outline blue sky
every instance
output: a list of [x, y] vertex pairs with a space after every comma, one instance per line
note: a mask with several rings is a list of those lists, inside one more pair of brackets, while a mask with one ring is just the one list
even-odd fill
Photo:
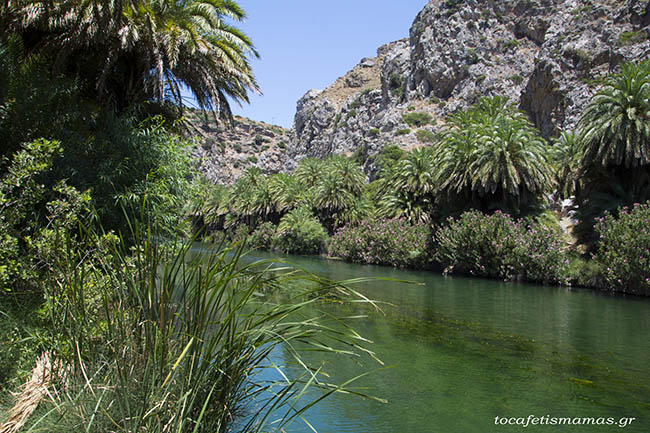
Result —
[[239, 0], [239, 4], [248, 14], [246, 21], [237, 25], [251, 37], [261, 55], [261, 59], [252, 61], [253, 69], [264, 96], [251, 95], [251, 104], [240, 107], [235, 103], [231, 104], [234, 113], [254, 119], [287, 127], [292, 127], [296, 101], [311, 88], [323, 89], [358, 63], [362, 58], [376, 56], [376, 49], [381, 45], [407, 36], [413, 20], [428, 0], [333, 0], [327, 1], [305, 0]]

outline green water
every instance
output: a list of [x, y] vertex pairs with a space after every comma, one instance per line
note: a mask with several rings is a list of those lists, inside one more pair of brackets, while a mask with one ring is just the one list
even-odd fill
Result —
[[[372, 394], [389, 400], [384, 404], [347, 395], [336, 395], [308, 411], [306, 418], [320, 433], [501, 432], [525, 431], [530, 432], [583, 432], [604, 431], [650, 432], [650, 300], [611, 296], [592, 291], [464, 278], [445, 278], [435, 273], [410, 271], [291, 256], [291, 261], [315, 273], [337, 280], [369, 276], [411, 280], [423, 285], [410, 285], [386, 281], [375, 281], [354, 287], [372, 299], [390, 303], [381, 314], [363, 305], [331, 306], [340, 314], [367, 314], [368, 318], [357, 321], [355, 328], [364, 336], [374, 341], [372, 348], [390, 369], [377, 372], [362, 381]], [[526, 417], [530, 415], [577, 418], [637, 418], [626, 427], [599, 425], [531, 425], [527, 427], [495, 425], [495, 417]], [[343, 381], [378, 365], [370, 359], [354, 362], [347, 359], [330, 360], [326, 368], [334, 380]], [[290, 427], [292, 432], [310, 432], [310, 428], [299, 422]], [[264, 253], [255, 254], [265, 258], [271, 256]], [[285, 354], [277, 353], [276, 357], [282, 360]]]

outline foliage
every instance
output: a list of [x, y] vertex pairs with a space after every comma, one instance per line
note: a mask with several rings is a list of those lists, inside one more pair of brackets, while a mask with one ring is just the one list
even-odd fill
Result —
[[19, 294], [36, 289], [41, 281], [41, 270], [57, 252], [52, 250], [49, 243], [63, 232], [72, 228], [90, 200], [89, 194], [82, 194], [62, 182], [51, 188], [45, 187], [42, 183], [42, 177], [51, 169], [54, 158], [61, 151], [58, 143], [45, 140], [38, 140], [23, 146], [23, 149], [14, 155], [6, 173], [0, 180], [0, 292]]
[[624, 208], [619, 211], [617, 217], [607, 212], [604, 217], [599, 218], [595, 228], [600, 237], [600, 243], [595, 258], [603, 270], [604, 278], [607, 287], [612, 290], [646, 296], [650, 295], [650, 224], [650, 202], [643, 204], [636, 204], [631, 208]]
[[357, 224], [348, 225], [338, 230], [330, 241], [329, 255], [342, 258], [349, 261], [361, 263], [387, 265], [399, 267], [422, 268], [427, 265], [429, 249], [430, 235], [428, 226], [424, 224], [411, 224], [404, 219], [385, 219], [381, 220], [364, 220]]
[[265, 250], [270, 251], [276, 239], [276, 233], [277, 227], [273, 223], [269, 222], [264, 222], [257, 227], [249, 237], [249, 246], [252, 248], [256, 248]]
[[379, 177], [383, 177], [388, 174], [391, 170], [397, 163], [399, 161], [405, 157], [406, 152], [396, 145], [390, 145], [383, 147], [375, 159], [375, 165], [379, 167]]
[[435, 233], [435, 259], [445, 267], [445, 272], [459, 272], [479, 276], [496, 277], [508, 280], [519, 279], [549, 283], [564, 283], [567, 276], [568, 262], [563, 251], [563, 238], [551, 228], [536, 224], [527, 226], [520, 220], [514, 220], [508, 215], [498, 211], [491, 215], [486, 215], [476, 211], [463, 213], [459, 219], [450, 218], [447, 224]]
[[[192, 242], [176, 245], [162, 245], [153, 239], [155, 227], [140, 227], [134, 222], [134, 237], [140, 240], [131, 252], [116, 244], [102, 245], [102, 238], [87, 232], [88, 251], [98, 251], [90, 256], [79, 250], [66, 251], [55, 272], [56, 283], [46, 287], [48, 320], [56, 343], [51, 349], [56, 359], [63, 362], [65, 379], [53, 383], [52, 398], [43, 402], [39, 413], [27, 419], [26, 430], [39, 426], [49, 431], [112, 431], [118, 426], [126, 431], [225, 432], [237, 427], [244, 431], [269, 431], [270, 411], [283, 418], [275, 427], [288, 425], [315, 402], [302, 396], [310, 386], [320, 389], [315, 399], [346, 390], [344, 386], [332, 385], [320, 364], [309, 365], [300, 357], [303, 350], [318, 351], [324, 354], [375, 355], [360, 344], [361, 340], [349, 327], [348, 320], [320, 314], [318, 321], [301, 318], [300, 311], [306, 306], [317, 308], [323, 293], [336, 292], [342, 300], [358, 298], [349, 289], [296, 270], [268, 270], [278, 266], [271, 261], [253, 262], [242, 257], [242, 250], [232, 248], [194, 253]], [[283, 349], [291, 369], [290, 374], [270, 361], [271, 353]], [[283, 295], [279, 289], [302, 281], [299, 298]], [[267, 371], [280, 372], [282, 380], [268, 380]], [[276, 297], [261, 298], [261, 293], [278, 293]], [[99, 293], [99, 302], [94, 301], [95, 293]]]
[[410, 112], [403, 115], [402, 117], [405, 123], [406, 123], [411, 127], [421, 127], [427, 125], [431, 121], [432, 117], [430, 114], [423, 112]]
[[436, 137], [434, 133], [428, 130], [424, 129], [420, 129], [416, 131], [416, 136], [419, 142], [424, 143], [432, 143], [434, 142]]
[[459, 203], [464, 203], [460, 209], [474, 208], [486, 211], [497, 209], [509, 210], [516, 215], [522, 214], [537, 206], [540, 200], [553, 186], [553, 169], [548, 146], [523, 112], [518, 110], [503, 97], [481, 98], [478, 104], [465, 111], [450, 116], [439, 143], [435, 148], [437, 172], [437, 181], [443, 194], [439, 200], [446, 201], [445, 205], [457, 208]]
[[328, 237], [327, 232], [316, 217], [315, 218], [309, 209], [305, 207], [299, 207], [286, 214], [281, 220], [277, 230], [277, 248], [285, 253], [308, 254], [317, 254], [324, 250]]
[[615, 214], [618, 208], [644, 202], [650, 199], [650, 61], [645, 61], [637, 64], [631, 63], [621, 65], [621, 71], [607, 78], [604, 85], [594, 96], [579, 122], [577, 136], [581, 157], [578, 169], [574, 176], [580, 180], [576, 186], [576, 201], [580, 223], [576, 228], [576, 232], [581, 242], [594, 250], [598, 241], [593, 228], [595, 218], [600, 218], [607, 212]]
[[650, 164], [650, 61], [645, 61], [638, 64], [623, 64], [621, 72], [608, 77], [603, 87], [594, 96], [582, 116], [579, 125], [579, 140], [583, 149], [583, 168], [588, 169], [595, 165], [604, 167], [613, 166], [623, 166], [627, 168]]
[[0, 21], [8, 23], [0, 35], [5, 39], [13, 32], [25, 37], [30, 52], [37, 52], [53, 58], [52, 69], [53, 75], [66, 74], [83, 82], [88, 92], [96, 95], [98, 100], [114, 102], [120, 112], [134, 105], [153, 100], [159, 103], [170, 100], [178, 107], [182, 107], [181, 87], [191, 90], [201, 108], [211, 109], [224, 118], [231, 119], [228, 97], [236, 101], [248, 101], [247, 91], [258, 89], [247, 58], [258, 55], [249, 37], [228, 22], [241, 21], [246, 17], [244, 12], [234, 1], [220, 2], [197, 0], [179, 2], [172, 0], [134, 0], [128, 3], [108, 1], [89, 2], [84, 0], [62, 1], [36, 1], [22, 0], [0, 9]]

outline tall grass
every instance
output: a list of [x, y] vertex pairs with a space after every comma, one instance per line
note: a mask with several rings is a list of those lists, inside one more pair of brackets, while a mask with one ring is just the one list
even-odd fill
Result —
[[[233, 430], [251, 432], [280, 430], [303, 417], [305, 411], [323, 398], [338, 392], [347, 392], [367, 396], [351, 387], [354, 377], [342, 384], [329, 383], [321, 365], [309, 365], [300, 357], [304, 350], [321, 352], [325, 355], [362, 357], [379, 361], [365, 346], [369, 343], [350, 327], [349, 320], [331, 316], [317, 308], [323, 297], [335, 292], [342, 301], [374, 303], [340, 284], [324, 280], [282, 262], [247, 260], [243, 245], [217, 248], [212, 252], [195, 253], [192, 242], [167, 244], [155, 239], [149, 227], [135, 227], [137, 246], [126, 251], [116, 237], [85, 233], [87, 248], [76, 248], [69, 239], [63, 251], [53, 283], [45, 291], [55, 339], [55, 355], [63, 359], [67, 368], [57, 375], [61, 378], [52, 388], [51, 398], [29, 421], [23, 431], [148, 432], [224, 432]], [[278, 366], [271, 355], [280, 348], [290, 355], [292, 365]], [[302, 314], [306, 306], [322, 312], [317, 316]], [[270, 368], [280, 380], [264, 380]], [[283, 296], [269, 297], [264, 294], [282, 290]], [[320, 389], [318, 393], [306, 392], [311, 388]]]

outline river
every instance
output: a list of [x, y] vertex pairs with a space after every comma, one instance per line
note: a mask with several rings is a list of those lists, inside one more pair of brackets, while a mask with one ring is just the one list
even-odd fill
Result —
[[[307, 411], [306, 418], [320, 433], [346, 433], [511, 432], [515, 431], [538, 432], [650, 431], [650, 299], [615, 296], [594, 291], [458, 277], [444, 277], [436, 273], [357, 265], [311, 257], [285, 256], [292, 262], [314, 273], [336, 280], [363, 277], [386, 277], [420, 283], [410, 284], [379, 280], [356, 285], [356, 289], [370, 298], [391, 304], [379, 312], [360, 304], [332, 306], [333, 312], [343, 315], [364, 314], [368, 317], [357, 321], [355, 329], [375, 343], [370, 346], [389, 368], [372, 373], [361, 382], [369, 394], [389, 400], [384, 404], [348, 395], [334, 395]], [[379, 366], [369, 358], [356, 363], [346, 358], [329, 359], [326, 369], [336, 381], [342, 381]], [[607, 422], [610, 417], [617, 425], [546, 425], [555, 418], [594, 418], [594, 422]], [[536, 425], [529, 421], [528, 427], [495, 424], [495, 417], [505, 417], [507, 422], [523, 422], [512, 418], [524, 418], [539, 417]], [[299, 421], [292, 425], [289, 432], [311, 432], [311, 428]], [[259, 258], [274, 257], [266, 253], [254, 253]], [[281, 362], [285, 354], [275, 353], [277, 360]]]

